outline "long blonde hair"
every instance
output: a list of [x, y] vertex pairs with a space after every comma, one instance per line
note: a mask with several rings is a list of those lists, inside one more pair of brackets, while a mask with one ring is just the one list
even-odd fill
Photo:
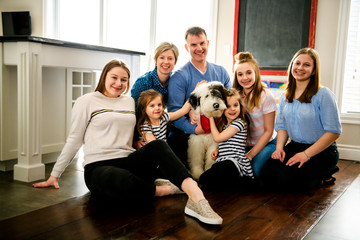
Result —
[[[245, 97], [245, 101], [247, 105], [248, 109], [248, 111], [252, 111], [255, 107], [259, 108], [260, 106], [260, 102], [261, 94], [264, 89], [264, 88], [261, 82], [260, 69], [256, 61], [253, 56], [250, 52], [240, 52], [235, 55], [235, 71], [233, 84], [233, 88], [237, 89], [239, 91], [241, 95], [244, 95], [244, 91], [243, 87], [239, 84], [236, 69], [239, 64], [246, 63], [250, 63], [253, 67], [253, 69], [255, 73], [255, 82], [250, 93]], [[250, 100], [250, 97], [250, 96], [252, 92], [252, 96]]]

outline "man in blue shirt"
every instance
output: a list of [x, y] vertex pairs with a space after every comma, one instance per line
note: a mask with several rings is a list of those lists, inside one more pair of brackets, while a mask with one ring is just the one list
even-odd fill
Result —
[[[181, 108], [195, 88], [198, 83], [204, 80], [208, 82], [215, 81], [219, 81], [227, 88], [231, 88], [231, 82], [228, 74], [224, 67], [207, 61], [206, 59], [208, 51], [209, 42], [205, 30], [199, 27], [191, 27], [186, 31], [185, 36], [186, 43], [185, 46], [186, 50], [190, 53], [190, 61], [188, 62], [173, 74], [169, 80], [168, 89], [168, 111], [173, 112]], [[174, 122], [168, 138], [168, 143], [176, 154], [183, 162], [187, 167], [187, 141], [189, 134], [203, 134], [204, 132], [200, 125], [191, 123], [190, 119], [184, 116]]]

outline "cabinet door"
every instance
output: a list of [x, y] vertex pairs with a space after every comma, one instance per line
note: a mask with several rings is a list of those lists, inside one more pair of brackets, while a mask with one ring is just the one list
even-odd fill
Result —
[[67, 128], [66, 126], [67, 133], [69, 132], [71, 115], [71, 110], [77, 98], [87, 93], [94, 91], [96, 82], [97, 73], [98, 72], [94, 70], [76, 69], [67, 68], [67, 108], [66, 113], [67, 111]]

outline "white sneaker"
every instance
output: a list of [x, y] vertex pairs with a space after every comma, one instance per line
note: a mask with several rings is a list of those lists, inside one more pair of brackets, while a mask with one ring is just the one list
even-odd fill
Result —
[[222, 224], [223, 220], [217, 213], [213, 211], [213, 210], [206, 199], [202, 199], [197, 203], [194, 202], [190, 199], [189, 198], [185, 208], [185, 214], [196, 218], [202, 222], [205, 223], [209, 224], [218, 225]]

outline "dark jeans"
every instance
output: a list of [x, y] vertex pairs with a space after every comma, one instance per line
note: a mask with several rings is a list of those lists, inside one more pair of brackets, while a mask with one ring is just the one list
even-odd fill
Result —
[[187, 170], [170, 148], [163, 140], [156, 140], [149, 143], [143, 147], [124, 158], [105, 160], [89, 164], [85, 166], [85, 182], [88, 188], [93, 195], [112, 200], [123, 200], [127, 201], [154, 198], [155, 190], [154, 180], [160, 175], [169, 180], [181, 189], [181, 185], [184, 179], [191, 177]]
[[299, 164], [296, 164], [292, 166], [286, 166], [287, 161], [297, 153], [304, 151], [311, 145], [307, 144], [303, 144], [292, 141], [283, 148], [286, 154], [284, 161], [282, 162], [276, 159], [271, 159], [265, 164], [261, 173], [262, 182], [267, 186], [273, 188], [273, 187], [288, 191], [306, 190], [318, 186], [324, 178], [328, 178], [330, 173], [332, 172], [339, 160], [339, 155], [336, 144], [335, 142], [326, 149], [314, 156], [310, 158], [310, 160], [303, 164], [302, 168], [298, 168]]
[[188, 170], [189, 168], [187, 157], [188, 144], [189, 134], [185, 134], [184, 132], [173, 126], [171, 126], [171, 129], [167, 139], [167, 141], [170, 147], [174, 152], [176, 155], [186, 167]]

